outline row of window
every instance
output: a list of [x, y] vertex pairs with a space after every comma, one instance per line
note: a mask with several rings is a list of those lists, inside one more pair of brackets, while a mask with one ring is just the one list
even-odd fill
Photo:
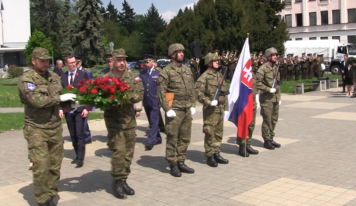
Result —
[[[332, 18], [333, 24], [340, 24], [341, 22], [341, 15], [340, 10], [332, 10]], [[320, 13], [321, 21], [321, 25], [325, 25], [329, 24], [329, 11], [321, 11]], [[348, 23], [355, 23], [356, 21], [356, 9], [354, 8], [352, 9], [348, 9]], [[317, 13], [315, 12], [310, 12], [309, 15], [309, 25], [312, 26], [317, 25]], [[299, 14], [295, 14], [296, 24], [296, 26], [303, 26], [303, 14], [301, 13], [297, 13]], [[290, 13], [289, 15], [285, 15], [285, 20], [287, 27], [292, 27], [292, 16]]]
[[[347, 36], [348, 40], [348, 43], [351, 43], [356, 44], [356, 36], [354, 35], [349, 35], [351, 36]], [[341, 41], [340, 40], [340, 36], [332, 36], [332, 39], [337, 40]], [[320, 40], [327, 40], [330, 38], [328, 37], [320, 37]], [[310, 37], [309, 40], [317, 40], [317, 37]], [[296, 41], [301, 40], [303, 40], [303, 38], [295, 38]]]
[[[292, 1], [293, 0], [285, 0], [285, 4], [287, 5], [291, 5]], [[318, 0], [321, 2], [328, 2], [328, 0]], [[295, 2], [301, 2], [304, 0], [295, 0]], [[317, 1], [315, 0], [307, 0], [310, 1]]]

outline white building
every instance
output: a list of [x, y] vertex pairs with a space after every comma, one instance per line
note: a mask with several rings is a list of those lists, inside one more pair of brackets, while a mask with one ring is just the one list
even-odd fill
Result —
[[340, 41], [340, 43], [352, 43], [356, 44], [356, 0], [281, 0], [286, 2], [286, 8], [280, 12], [281, 17], [285, 20], [289, 32], [290, 40], [313, 40], [332, 39], [336, 39]]
[[17, 65], [24, 66], [26, 65], [26, 61], [24, 51], [26, 45], [29, 38], [31, 34], [30, 25], [30, 4], [29, 0], [0, 0], [0, 4], [1, 8], [0, 13], [0, 67], [3, 67], [5, 63]]

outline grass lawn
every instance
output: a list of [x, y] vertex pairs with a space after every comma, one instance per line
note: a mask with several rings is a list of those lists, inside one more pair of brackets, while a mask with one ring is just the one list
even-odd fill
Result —
[[[25, 113], [1, 113], [0, 116], [0, 125], [1, 125], [0, 129], [0, 133], [3, 132], [13, 130], [19, 130], [23, 128], [24, 114]], [[103, 119], [103, 113], [91, 113], [90, 112], [88, 120], [97, 119]], [[63, 118], [62, 121], [62, 123], [66, 123], [65, 118]]]
[[23, 105], [20, 100], [17, 88], [17, 86], [9, 86], [1, 85], [1, 82], [8, 80], [4, 78], [5, 79], [0, 79], [0, 107], [23, 107]]

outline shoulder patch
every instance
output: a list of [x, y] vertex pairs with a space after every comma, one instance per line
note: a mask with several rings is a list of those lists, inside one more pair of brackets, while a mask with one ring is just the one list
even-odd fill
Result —
[[137, 82], [141, 81], [141, 78], [140, 77], [136, 77], [135, 80]]
[[34, 90], [35, 89], [35, 85], [32, 83], [27, 83], [27, 88], [30, 90]]

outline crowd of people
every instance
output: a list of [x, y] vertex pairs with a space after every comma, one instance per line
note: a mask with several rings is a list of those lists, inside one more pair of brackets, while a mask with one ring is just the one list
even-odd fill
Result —
[[[136, 191], [128, 185], [127, 180], [131, 171], [130, 167], [134, 154], [136, 139], [136, 117], [140, 115], [141, 108], [134, 106], [142, 102], [150, 125], [145, 149], [148, 151], [153, 149], [155, 145], [163, 143], [160, 133], [160, 124], [161, 120], [160, 107], [165, 111], [166, 156], [170, 169], [170, 174], [175, 177], [181, 177], [183, 173], [195, 173], [194, 169], [185, 164], [186, 154], [191, 139], [192, 117], [196, 112], [196, 100], [203, 104], [203, 126], [205, 154], [209, 166], [216, 167], [220, 164], [228, 164], [229, 160], [222, 157], [220, 147], [223, 135], [223, 119], [228, 113], [227, 88], [224, 82], [222, 86], [220, 95], [215, 98], [215, 93], [219, 83], [223, 77], [219, 70], [219, 62], [222, 58], [214, 53], [207, 54], [204, 59], [204, 65], [208, 68], [195, 82], [191, 68], [183, 64], [185, 47], [181, 44], [177, 43], [169, 46], [168, 55], [171, 59], [171, 63], [163, 69], [157, 68], [153, 59], [145, 59], [146, 69], [137, 74], [129, 70], [126, 60], [127, 56], [124, 49], [116, 49], [111, 54], [106, 56], [108, 68], [101, 74], [105, 77], [118, 77], [131, 87], [127, 92], [128, 98], [123, 105], [113, 106], [104, 111], [104, 119], [108, 134], [108, 145], [112, 153], [111, 161], [113, 182], [112, 187], [114, 195], [118, 198], [125, 198], [129, 195], [134, 195]], [[78, 168], [83, 167], [85, 158], [86, 128], [89, 105], [81, 105], [75, 101], [76, 95], [71, 93], [61, 94], [63, 88], [70, 84], [74, 86], [82, 79], [90, 79], [89, 71], [81, 67], [80, 59], [73, 56], [65, 57], [65, 65], [69, 68], [66, 73], [61, 72], [62, 61], [57, 61], [55, 72], [48, 71], [50, 55], [45, 48], [34, 48], [32, 55], [32, 63], [34, 68], [20, 77], [18, 87], [21, 101], [25, 105], [24, 136], [28, 143], [30, 160], [33, 164], [34, 197], [38, 205], [55, 205], [53, 199], [58, 193], [58, 183], [63, 154], [62, 128], [60, 118], [65, 117], [76, 157], [72, 162]], [[258, 70], [253, 68], [254, 119], [250, 125], [247, 139], [237, 137], [237, 142], [240, 146], [238, 154], [244, 157], [258, 154], [257, 150], [253, 149], [250, 144], [252, 136], [257, 109], [261, 107], [261, 113], [263, 118], [262, 133], [265, 148], [273, 150], [282, 146], [273, 140], [275, 135], [274, 131], [278, 118], [279, 105], [281, 105], [279, 84], [275, 84], [274, 79], [279, 80], [277, 69], [277, 51], [274, 47], [265, 51], [266, 62]], [[237, 61], [237, 55], [230, 56]], [[68, 102], [73, 102], [66, 108]]]

